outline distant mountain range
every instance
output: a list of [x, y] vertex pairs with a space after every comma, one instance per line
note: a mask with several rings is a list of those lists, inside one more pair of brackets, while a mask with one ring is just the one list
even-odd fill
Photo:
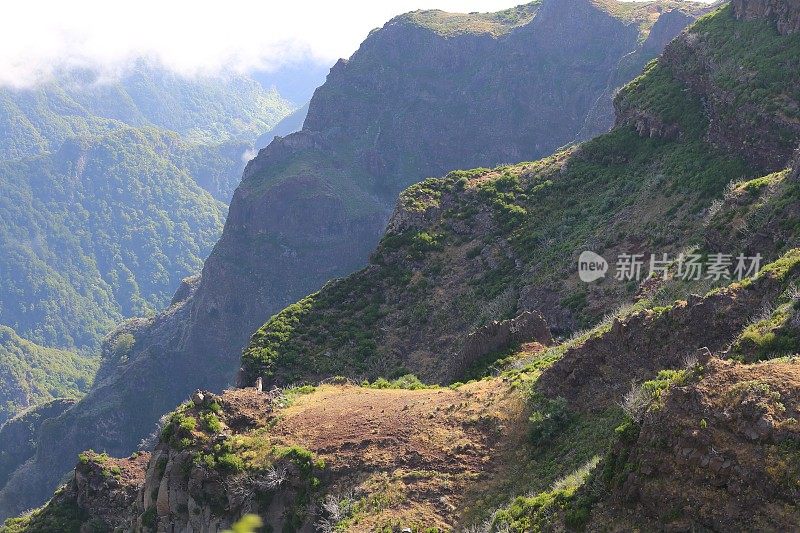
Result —
[[[72, 395], [87, 391], [97, 367], [101, 339], [124, 317], [153, 314], [168, 305], [182, 278], [197, 273], [221, 232], [228, 204], [247, 161], [254, 155], [254, 142], [299, 107], [282, 96], [269, 80], [283, 83], [285, 77], [262, 75], [264, 84], [244, 75], [186, 78], [142, 61], [118, 79], [107, 79], [90, 70], [69, 70], [40, 85], [23, 89], [0, 88], [0, 250], [0, 326], [14, 329], [4, 337], [13, 347], [2, 345], [12, 353], [46, 353], [51, 348], [73, 351], [64, 361], [80, 359], [80, 383], [70, 381], [71, 371], [64, 373], [62, 384], [42, 388], [24, 367], [24, 358], [0, 359], [0, 401], [9, 406], [4, 413], [71, 391]], [[32, 363], [31, 372], [58, 375], [66, 369], [49, 356]], [[312, 80], [288, 77], [300, 97], [313, 91]], [[17, 349], [35, 342], [38, 349]]]

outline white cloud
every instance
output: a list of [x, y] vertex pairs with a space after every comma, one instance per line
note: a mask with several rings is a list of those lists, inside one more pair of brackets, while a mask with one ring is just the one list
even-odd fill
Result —
[[258, 68], [267, 70], [308, 57], [330, 64], [340, 57], [349, 57], [371, 29], [378, 27], [395, 15], [415, 9], [436, 8], [452, 11], [493, 11], [513, 6], [525, 0], [379, 0], [375, 1], [265, 0], [190, 1], [182, 0], [140, 0], [123, 2], [110, 0], [6, 0], [0, 8], [0, 84], [21, 86], [31, 84], [58, 68], [68, 66], [92, 66], [110, 74], [118, 72], [137, 57], [149, 57], [176, 71], [186, 74], [215, 72], [225, 69], [244, 71]]
[[226, 1], [144, 0], [122, 2], [105, 0], [11, 0], [3, 3], [0, 13], [0, 84], [21, 86], [30, 84], [63, 66], [93, 66], [112, 74], [119, 71], [137, 57], [150, 57], [181, 73], [211, 73], [227, 68], [241, 71], [258, 68], [269, 69], [307, 57], [331, 64], [340, 57], [348, 57], [373, 28], [380, 26], [394, 15], [419, 8], [438, 8], [455, 11], [493, 11], [518, 4], [513, 0], [382, 0], [369, 2], [296, 0], [279, 2], [272, 0], [230, 0]]

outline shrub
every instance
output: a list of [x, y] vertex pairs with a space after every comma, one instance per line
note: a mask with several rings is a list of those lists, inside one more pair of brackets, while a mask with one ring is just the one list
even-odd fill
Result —
[[206, 431], [213, 433], [219, 433], [222, 429], [222, 424], [219, 418], [212, 412], [201, 413], [200, 418], [203, 426]]
[[245, 468], [244, 460], [239, 456], [233, 453], [227, 452], [229, 453], [224, 453], [218, 457], [216, 461], [221, 469], [234, 473], [243, 471]]
[[529, 436], [533, 444], [538, 445], [545, 444], [554, 438], [570, 421], [570, 413], [567, 407], [567, 403], [565, 399], [561, 397], [553, 399], [549, 399], [538, 393], [534, 393], [531, 398], [530, 402], [533, 408], [533, 412], [529, 418], [530, 427], [529, 432]]

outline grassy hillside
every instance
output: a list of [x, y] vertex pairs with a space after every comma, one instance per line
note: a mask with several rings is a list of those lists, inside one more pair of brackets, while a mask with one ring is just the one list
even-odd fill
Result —
[[0, 425], [22, 409], [58, 398], [79, 398], [89, 390], [100, 362], [98, 357], [82, 356], [72, 352], [40, 346], [21, 338], [11, 328], [0, 326]]

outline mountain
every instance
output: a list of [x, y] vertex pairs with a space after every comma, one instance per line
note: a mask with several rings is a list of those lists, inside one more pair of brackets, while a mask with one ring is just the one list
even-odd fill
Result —
[[[168, 303], [181, 278], [196, 272], [219, 234], [225, 210], [256, 136], [273, 126], [292, 109], [274, 90], [265, 90], [256, 82], [243, 76], [187, 79], [141, 62], [118, 80], [105, 80], [93, 71], [68, 71], [37, 87], [22, 89], [0, 88], [0, 186], [3, 200], [2, 247], [7, 251], [0, 266], [3, 282], [0, 291], [0, 323], [13, 327], [20, 335], [38, 343], [69, 348], [96, 348], [103, 335], [121, 318], [155, 312]], [[203, 189], [218, 198], [215, 202]]]
[[211, 145], [232, 140], [252, 142], [254, 138], [272, 127], [293, 109], [274, 89], [265, 89], [256, 81], [244, 76], [230, 75], [207, 77], [187, 78], [141, 60], [117, 79], [107, 79], [97, 72], [90, 70], [73, 70], [57, 73], [54, 79], [30, 88], [1, 88], [0, 97], [0, 159], [17, 159], [56, 151], [66, 139], [90, 134], [95, 135], [113, 130], [121, 123], [136, 127], [152, 126], [178, 133], [187, 141]]
[[[246, 513], [257, 512], [271, 529], [463, 531], [794, 530], [800, 527], [797, 484], [800, 404], [800, 161], [799, 96], [800, 7], [777, 0], [740, 0], [698, 20], [616, 96], [616, 124], [610, 132], [535, 162], [456, 172], [412, 186], [401, 197], [383, 240], [367, 267], [284, 309], [257, 331], [243, 357], [245, 383], [259, 375], [276, 384], [328, 377], [319, 384], [260, 390], [251, 386], [216, 394], [201, 390], [162, 420], [155, 449], [120, 460], [92, 452], [82, 454], [72, 477], [45, 507], [6, 523], [8, 532], [89, 527], [193, 530], [226, 527]], [[581, 250], [591, 250], [611, 260], [623, 253], [667, 253], [666, 270], [638, 279], [579, 280], [576, 261]], [[3, 494], [42, 473], [58, 450], [47, 430], [80, 411], [79, 403], [41, 430], [35, 459], [15, 475]], [[717, 254], [763, 258], [760, 271], [717, 277], [707, 268]], [[426, 385], [414, 376], [360, 382], [360, 378], [410, 370], [444, 385]], [[681, 275], [687, 255], [695, 252], [706, 269], [700, 277]], [[542, 324], [546, 318], [557, 333], [590, 322], [590, 328], [554, 342]], [[176, 317], [191, 290], [185, 288], [172, 311]], [[172, 327], [165, 316], [153, 325]]]
[[[452, 15], [441, 12], [418, 12], [398, 17], [371, 34], [350, 60], [339, 62], [312, 99], [302, 131], [274, 141], [249, 165], [232, 202], [223, 236], [204, 265], [201, 278], [188, 280], [164, 313], [123, 323], [108, 339], [103, 352], [110, 354], [119, 339], [130, 334], [134, 342], [124, 358], [106, 357], [92, 391], [80, 402], [41, 429], [34, 458], [14, 474], [0, 494], [1, 507], [6, 515], [41, 501], [71, 464], [75, 453], [90, 447], [116, 454], [129, 453], [150, 430], [156, 419], [197, 387], [218, 390], [233, 381], [241, 349], [250, 335], [272, 312], [314, 290], [326, 280], [361, 267], [380, 238], [398, 193], [410, 184], [453, 168], [486, 165], [537, 157], [592, 131], [601, 131], [612, 124], [611, 92], [634, 60], [639, 68], [701, 11], [699, 6], [673, 2], [629, 5], [574, 0], [534, 3], [497, 14]], [[742, 173], [740, 165], [709, 158], [724, 163], [723, 168]]]
[[[421, 182], [404, 191], [384, 236], [365, 269], [328, 285], [275, 315], [254, 335], [244, 355], [244, 383], [253, 383], [258, 375], [278, 385], [339, 375], [370, 379], [413, 373], [428, 382], [450, 382], [466, 377], [483, 354], [470, 349], [468, 335], [493, 320], [510, 319], [525, 311], [539, 311], [556, 333], [566, 334], [594, 322], [635, 295], [638, 286], [609, 279], [595, 285], [579, 281], [574, 268], [582, 251], [590, 250], [608, 259], [613, 268], [619, 254], [667, 254], [675, 260], [688, 247], [706, 245], [707, 252], [758, 253], [774, 259], [797, 242], [795, 191], [786, 173], [752, 183], [772, 201], [740, 223], [750, 226], [732, 239], [725, 224], [712, 237], [705, 232], [729, 184], [759, 178], [786, 168], [800, 140], [797, 117], [796, 35], [782, 36], [761, 21], [739, 21], [725, 11], [711, 19], [703, 19], [688, 36], [677, 40], [616, 97], [617, 123], [611, 133], [560, 151], [540, 161], [450, 173], [446, 178]], [[664, 306], [676, 299], [672, 289], [651, 287], [648, 295]], [[746, 81], [735, 77], [744, 64], [751, 70]], [[698, 283], [697, 290], [708, 291], [713, 285]]]
[[0, 261], [0, 319], [27, 339], [50, 346], [97, 347], [102, 337], [120, 318], [154, 311], [169, 303], [170, 295], [182, 278], [198, 270], [220, 230], [226, 207], [200, 188], [185, 169], [174, 163], [188, 149], [176, 135], [160, 131], [119, 127], [115, 132], [96, 138], [83, 138], [64, 142], [56, 153], [1, 164], [0, 179], [4, 217], [0, 237], [5, 253]]
[[0, 373], [2, 373], [0, 395], [0, 426], [13, 414], [28, 407], [58, 398], [77, 398], [86, 393], [90, 387], [99, 364], [99, 358], [83, 357], [71, 352], [40, 346], [20, 338], [13, 330], [4, 326], [0, 326]]
[[119, 78], [108, 79], [90, 70], [68, 70], [37, 86], [23, 89], [0, 88], [0, 245], [4, 252], [0, 261], [0, 325], [12, 327], [14, 336], [0, 365], [3, 419], [31, 403], [61, 395], [74, 396], [87, 391], [97, 370], [100, 341], [123, 318], [163, 310], [183, 278], [198, 271], [221, 231], [226, 208], [257, 137], [293, 109], [274, 89], [264, 90], [258, 82], [243, 76], [185, 78], [141, 61]]

